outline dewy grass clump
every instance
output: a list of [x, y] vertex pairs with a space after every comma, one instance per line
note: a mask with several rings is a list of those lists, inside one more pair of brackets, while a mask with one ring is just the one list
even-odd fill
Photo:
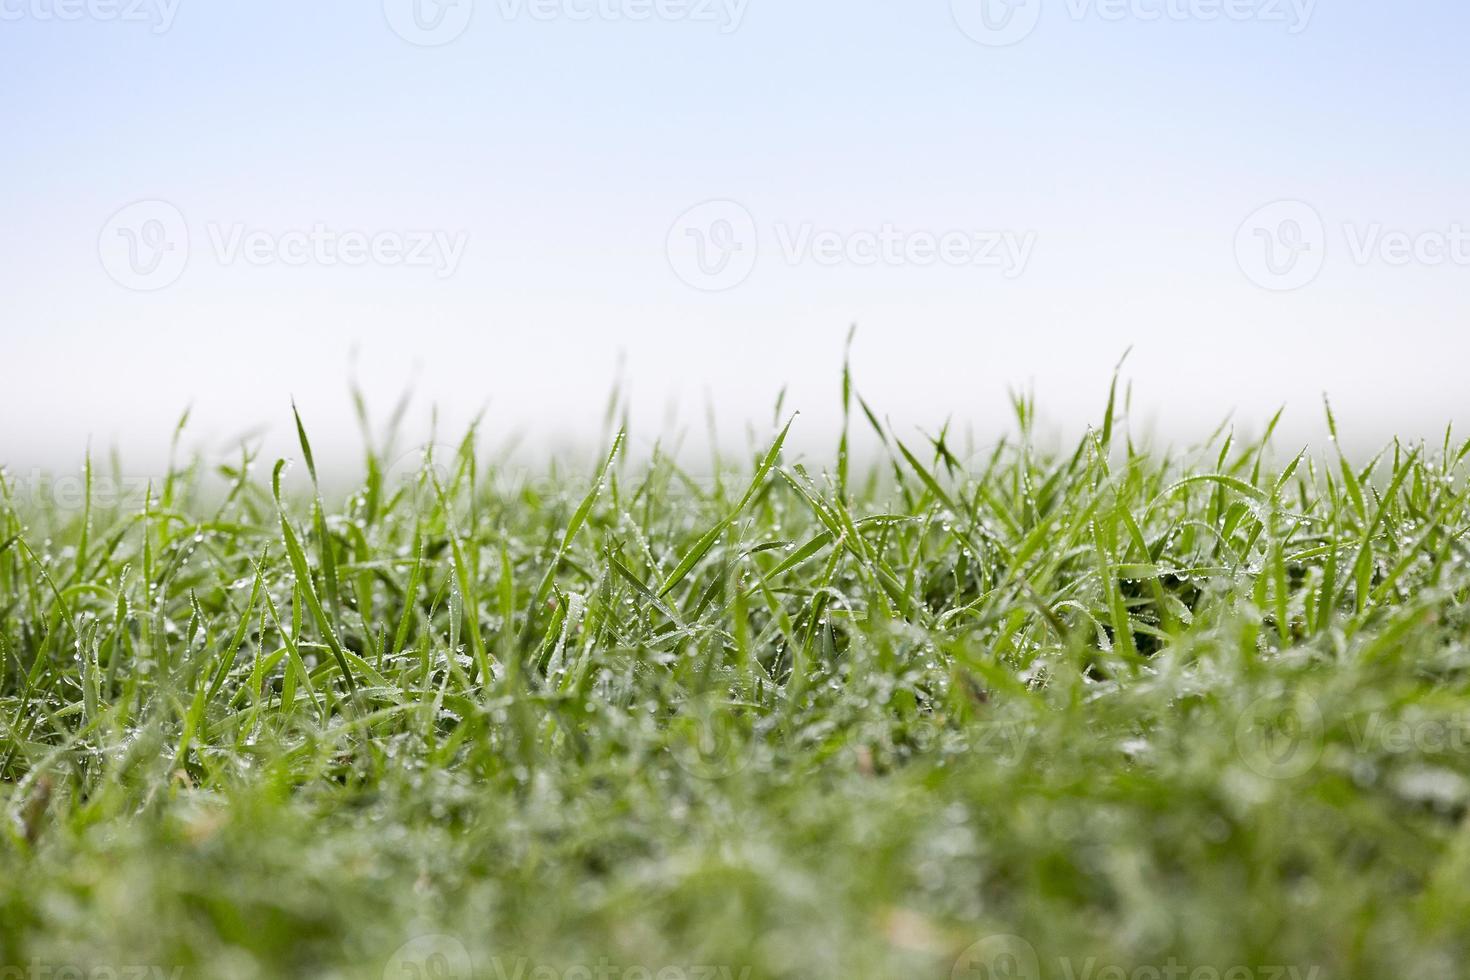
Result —
[[[853, 423], [878, 434], [876, 462], [857, 462], [845, 428], [835, 460], [802, 460], [783, 450], [784, 431], [703, 481], [661, 455], [634, 463], [614, 439], [586, 471], [517, 482], [469, 439], [409, 467], [395, 450], [370, 451], [357, 489], [293, 492], [242, 464], [180, 466], [138, 494], [102, 500], [90, 468], [74, 507], [8, 478], [0, 521], [0, 976], [730, 979], [796, 977], [1128, 978], [1457, 977], [1470, 953], [1470, 757], [1467, 445], [1394, 446], [1373, 459], [1279, 455], [1223, 435], [1182, 456], [1135, 448], [1109, 404], [1102, 426], [1059, 455], [1033, 446], [1031, 403], [1018, 398], [1019, 434], [981, 455], [957, 451], [947, 435], [899, 437], [858, 402]], [[302, 429], [302, 460], [315, 485], [319, 462]]]

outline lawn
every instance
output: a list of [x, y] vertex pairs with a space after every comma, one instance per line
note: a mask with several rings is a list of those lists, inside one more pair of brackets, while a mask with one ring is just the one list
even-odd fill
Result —
[[743, 453], [685, 468], [658, 449], [611, 433], [595, 456], [525, 469], [477, 430], [426, 455], [379, 423], [367, 447], [310, 445], [308, 418], [284, 482], [275, 460], [180, 458], [164, 477], [134, 488], [121, 464], [94, 459], [72, 485], [8, 475], [0, 516], [0, 978], [367, 977], [397, 980], [757, 980], [768, 977], [1138, 980], [1465, 976], [1470, 949], [1470, 659], [1469, 442], [1394, 444], [1368, 459], [1213, 432], [1186, 450], [1134, 443], [1118, 386], [1083, 439], [1057, 450], [1036, 436], [1035, 404], [1018, 395], [1009, 437], [974, 447], [950, 430], [893, 432], [843, 377], [844, 426], [824, 456], [789, 449], [785, 413]]

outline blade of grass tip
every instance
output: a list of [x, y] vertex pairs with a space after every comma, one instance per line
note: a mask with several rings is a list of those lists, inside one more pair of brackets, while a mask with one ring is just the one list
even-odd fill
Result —
[[958, 520], [964, 513], [951, 497], [940, 485], [935, 477], [927, 468], [923, 466], [901, 440], [895, 439], [895, 443], [905, 460], [920, 479], [930, 493]]
[[849, 500], [848, 490], [849, 470], [849, 440], [851, 397], [852, 386], [850, 360], [852, 344], [856, 328], [855, 324], [849, 330], [845, 344], [841, 383], [841, 396], [842, 424], [837, 456], [837, 481], [839, 498], [845, 503]]
[[1102, 450], [1105, 454], [1111, 447], [1116, 407], [1118, 381], [1123, 366], [1131, 350], [1130, 346], [1124, 353], [1116, 365], [1110, 385], [1106, 410], [1100, 442]]
[[64, 620], [75, 636], [80, 637], [80, 633], [73, 613], [64, 596], [40, 559], [22, 537], [18, 542], [20, 547], [25, 553], [52, 593]]
[[752, 653], [747, 588], [743, 572], [736, 566], [731, 572], [733, 635], [736, 657], [736, 666], [744, 689], [749, 690], [752, 679]]
[[150, 479], [145, 490], [142, 527], [141, 581], [143, 594], [142, 611], [138, 621], [139, 638], [138, 651], [140, 656], [147, 657], [153, 653], [152, 628], [155, 612], [152, 601], [153, 580], [153, 548], [152, 544], [154, 515], [153, 485]]
[[1336, 420], [1330, 405], [1330, 399], [1325, 391], [1322, 396], [1324, 410], [1330, 438], [1335, 445], [1339, 438]]
[[615, 437], [611, 448], [591, 488], [580, 504], [569, 522], [561, 542], [532, 598], [520, 639], [521, 650], [525, 650], [533, 637], [536, 613], [547, 600], [551, 593], [555, 575], [573, 540], [585, 522], [592, 508], [606, 486], [608, 474], [625, 441], [625, 430], [620, 430]]
[[858, 394], [857, 399], [860, 408], [870, 425], [884, 446], [888, 446], [888, 437], [884, 427], [875, 412], [862, 396]]
[[308, 471], [315, 487], [317, 483], [317, 472], [314, 461], [314, 457], [305, 431], [304, 425], [293, 397], [291, 398], [291, 406], [299, 442], [301, 446]]
[[1136, 661], [1138, 657], [1133, 635], [1133, 627], [1117, 580], [1114, 560], [1105, 544], [1099, 522], [1094, 521], [1092, 525], [1093, 540], [1098, 563], [1098, 570], [1108, 607], [1109, 615], [1113, 629], [1113, 646], [1127, 660]]
[[205, 701], [213, 701], [222, 687], [237, 658], [239, 649], [243, 642], [251, 621], [251, 617], [259, 597], [263, 576], [263, 570], [267, 555], [267, 550], [263, 549], [260, 558], [255, 564], [255, 573], [250, 596], [237, 628], [221, 658], [209, 688]]
[[1330, 550], [1323, 564], [1323, 574], [1317, 597], [1317, 619], [1313, 627], [1314, 634], [1320, 633], [1331, 623], [1337, 599], [1336, 594], [1336, 579], [1339, 561], [1338, 535], [1334, 533], [1330, 543]]
[[1339, 461], [1339, 468], [1343, 477], [1344, 487], [1350, 502], [1359, 519], [1360, 526], [1366, 527], [1368, 523], [1368, 516], [1365, 497], [1363, 493], [1361, 484], [1351, 465], [1346, 458], [1340, 454]]
[[677, 586], [712, 547], [717, 540], [731, 526], [731, 520], [727, 517], [722, 519], [699, 539], [694, 546], [690, 548], [667, 577], [657, 593], [661, 598]]
[[365, 494], [367, 522], [370, 526], [376, 522], [381, 496], [382, 461], [374, 444], [370, 414], [364, 394], [355, 376], [348, 385], [354, 409], [354, 414], [363, 444], [365, 472]]
[[603, 417], [603, 437], [614, 431], [613, 427], [618, 415], [618, 409], [623, 400], [625, 378], [624, 374], [626, 365], [626, 351], [620, 349], [617, 358], [612, 385], [605, 405]]
[[513, 568], [505, 538], [502, 533], [500, 545], [500, 575], [497, 584], [497, 593], [501, 620], [500, 643], [501, 653], [507, 672], [508, 681], [516, 682], [520, 665], [512, 642], [514, 635], [514, 583]]
[[[1179, 624], [1177, 618], [1169, 607], [1159, 575], [1150, 577], [1148, 583], [1154, 608], [1158, 617], [1161, 629], [1166, 633], [1172, 635], [1178, 632]], [[1139, 551], [1142, 562], [1152, 562], [1152, 557], [1145, 536], [1126, 505], [1120, 502], [1117, 511], [1132, 544]]]
[[401, 654], [404, 650], [416, 603], [424, 558], [424, 548], [419, 530], [415, 528], [413, 547], [415, 561], [410, 574], [409, 582], [404, 592], [403, 610], [395, 634], [392, 651], [395, 656]]
[[1339, 432], [1335, 417], [1331, 409], [1329, 397], [1323, 393], [1323, 404], [1329, 431], [1330, 440], [1337, 451], [1339, 459], [1339, 467], [1344, 477], [1345, 489], [1361, 523], [1366, 524], [1368, 518], [1360, 483], [1342, 451], [1339, 439]]
[[355, 421], [358, 425], [360, 434], [371, 453], [372, 433], [370, 415], [365, 396], [355, 376], [349, 382], [349, 393], [353, 405]]
[[1285, 406], [1281, 406], [1276, 412], [1266, 427], [1264, 432], [1258, 443], [1250, 481], [1254, 485], [1259, 485], [1259, 479], [1263, 460], [1273, 435], [1285, 411]]
[[[1392, 501], [1399, 491], [1413, 464], [1417, 459], [1419, 451], [1416, 447], [1409, 456], [1406, 463], [1397, 467], [1371, 522], [1365, 523], [1359, 542], [1359, 551], [1353, 566], [1354, 582], [1356, 593], [1356, 612], [1362, 613], [1370, 596], [1376, 596], [1377, 592], [1372, 589], [1372, 574], [1374, 570], [1373, 539], [1383, 524]], [[1343, 460], [1347, 472], [1351, 469]]]
[[[1225, 487], [1216, 485], [1211, 492], [1210, 503], [1204, 519], [1207, 524], [1214, 524], [1219, 516], [1225, 510]], [[1220, 474], [1225, 472], [1229, 454], [1234, 442], [1234, 431], [1232, 427], [1225, 432], [1224, 438], [1215, 465], [1215, 471]]]
[[457, 592], [461, 601], [461, 612], [468, 632], [474, 663], [482, 683], [488, 684], [492, 676], [487, 652], [479, 626], [479, 608], [478, 597], [475, 587], [475, 576], [466, 558], [455, 523], [449, 515], [450, 507], [443, 488], [436, 474], [431, 471], [430, 475], [441, 508], [445, 513]]
[[[477, 527], [478, 459], [476, 444], [479, 437], [482, 414], [476, 414], [456, 450], [456, 462], [453, 488], [455, 493], [463, 493], [465, 502], [465, 522], [470, 529]], [[446, 520], [452, 519], [453, 513], [446, 505]], [[461, 491], [461, 483], [467, 483]], [[478, 561], [474, 566], [478, 571]]]
[[191, 406], [185, 408], [175, 427], [170, 443], [168, 467], [160, 503], [163, 510], [171, 510], [174, 505], [174, 491], [177, 469], [176, 462], [178, 445], [182, 434], [188, 422], [192, 410]]
[[1201, 474], [1180, 479], [1162, 490], [1149, 502], [1144, 512], [1145, 517], [1161, 502], [1177, 490], [1200, 483], [1211, 483], [1220, 488], [1229, 488], [1252, 500], [1259, 505], [1268, 503], [1268, 495], [1258, 488], [1236, 478], [1220, 474]]
[[616, 554], [610, 552], [607, 557], [612, 570], [630, 584], [637, 594], [673, 623], [680, 629], [685, 629], [684, 625], [677, 613], [669, 607], [645, 585], [643, 581], [622, 562]]
[[283, 704], [288, 712], [294, 707], [297, 682], [302, 684], [312, 705], [317, 711], [319, 719], [325, 724], [328, 709], [318, 700], [310, 675], [293, 634], [282, 623], [277, 609], [268, 590], [264, 594], [265, 608], [282, 640], [292, 670], [288, 671], [283, 683], [281, 695]]
[[357, 686], [343, 649], [317, 594], [306, 558], [288, 518], [281, 496], [280, 479], [285, 463], [283, 459], [276, 462], [272, 479], [272, 488], [288, 558], [305, 601], [340, 669], [350, 693], [355, 699], [357, 694]]
[[[952, 477], [957, 473], [962, 471], [963, 467], [950, 448], [948, 441], [953, 422], [952, 418], [947, 418], [936, 436], [928, 437], [936, 455], [936, 463], [943, 462], [948, 473]], [[1022, 470], [1019, 474], [1024, 480], [1026, 471]]]
[[907, 482], [903, 478], [902, 468], [897, 458], [893, 456], [889, 438], [884, 426], [873, 409], [860, 394], [854, 392], [859, 406], [870, 426], [877, 435], [881, 444], [887, 452], [895, 480], [906, 505], [912, 509], [916, 505]]
[[839, 504], [829, 504], [820, 496], [803, 467], [798, 464], [792, 468], [795, 473], [782, 470], [780, 475], [827, 529], [837, 543], [833, 561], [844, 551], [853, 555], [862, 568], [870, 574], [881, 590], [880, 596], [884, 596], [906, 617], [912, 614], [911, 596], [889, 568], [881, 560], [873, 556], [847, 510]]
[[730, 516], [732, 520], [740, 514], [765, 484], [766, 479], [775, 465], [796, 415], [793, 414], [768, 450], [758, 467], [745, 493]]
[[1135, 458], [1139, 455], [1133, 438], [1129, 421], [1132, 416], [1132, 397], [1134, 389], [1134, 382], [1130, 380], [1124, 385], [1124, 396], [1122, 406], [1122, 416], [1127, 453], [1129, 459]]
[[291, 404], [299, 441], [313, 486], [313, 529], [317, 539], [327, 595], [331, 604], [334, 626], [340, 629], [341, 619], [341, 606], [336, 557], [326, 526], [317, 470], [309, 441], [296, 404], [293, 398]]
[[794, 707], [799, 704], [810, 676], [816, 638], [823, 624], [822, 620], [833, 598], [830, 586], [842, 554], [841, 550], [834, 550], [824, 567], [823, 573], [816, 581], [816, 586], [805, 611], [806, 627], [800, 646], [792, 648], [792, 670], [787, 693], [790, 704]]
[[786, 571], [799, 565], [808, 560], [835, 539], [831, 530], [825, 530], [815, 535], [804, 544], [791, 553], [767, 573], [768, 578], [773, 579]]
[[84, 506], [72, 580], [72, 584], [80, 584], [85, 569], [91, 523], [93, 488], [93, 470], [92, 457], [89, 443], [84, 458]]
[[1013, 414], [1016, 418], [1018, 431], [1022, 439], [1023, 443], [1028, 441], [1030, 431], [1029, 414], [1029, 407], [1025, 393], [1011, 387], [1007, 393], [1011, 406]]
[[661, 598], [674, 589], [699, 562], [723, 533], [730, 527], [761, 488], [773, 468], [796, 416], [794, 414], [777, 437], [758, 466], [752, 479], [742, 498], [732, 511], [705, 534], [683, 557], [666, 578], [656, 594]]
[[1283, 470], [1274, 483], [1270, 498], [1274, 501], [1279, 499], [1282, 491], [1287, 485], [1306, 456], [1308, 450], [1305, 446]]

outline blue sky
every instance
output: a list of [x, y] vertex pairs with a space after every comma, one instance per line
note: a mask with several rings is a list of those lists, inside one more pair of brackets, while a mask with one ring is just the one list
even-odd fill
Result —
[[[384, 407], [408, 381], [451, 422], [487, 406], [492, 425], [540, 440], [594, 433], [619, 358], [647, 437], [666, 420], [702, 432], [707, 401], [736, 436], [747, 418], [764, 424], [779, 387], [819, 443], [832, 425], [842, 337], [856, 322], [858, 383], [902, 426], [955, 417], [987, 433], [1000, 423], [1007, 385], [1034, 383], [1045, 415], [1069, 428], [1097, 413], [1111, 366], [1129, 346], [1137, 418], [1182, 439], [1233, 411], [1248, 424], [1287, 402], [1292, 437], [1319, 436], [1321, 391], [1365, 438], [1436, 429], [1460, 412], [1470, 258], [1456, 251], [1456, 229], [1470, 226], [1464, 48], [1470, 10], [1450, 0], [1394, 5], [1322, 0], [1039, 0], [1034, 30], [1009, 46], [978, 42], [979, 1], [493, 0], [441, 11], [401, 1], [0, 0], [0, 178], [0, 282], [8, 298], [0, 329], [5, 461], [72, 463], [87, 439], [144, 455], [159, 452], [181, 407], [194, 404], [196, 435], [214, 448], [260, 423], [284, 439], [293, 392], [325, 439], [350, 432], [349, 363]], [[733, 229], [739, 240], [724, 280], [689, 283], [694, 248]], [[150, 242], [182, 231], [158, 265], [118, 266]], [[1032, 17], [1027, 0], [992, 0], [992, 25]], [[457, 34], [402, 37], [443, 12], [450, 31]], [[998, 259], [1006, 242], [1031, 242], [1023, 265]], [[952, 236], [952, 259], [933, 259], [928, 244]], [[693, 230], [679, 219], [708, 200], [736, 207], [695, 212]]]

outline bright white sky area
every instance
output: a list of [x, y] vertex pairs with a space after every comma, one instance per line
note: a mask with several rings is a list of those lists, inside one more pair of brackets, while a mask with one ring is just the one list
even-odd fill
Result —
[[186, 445], [216, 451], [263, 425], [273, 451], [293, 452], [289, 399], [294, 393], [324, 459], [357, 458], [347, 381], [354, 368], [379, 414], [410, 384], [453, 428], [481, 409], [491, 441], [521, 431], [529, 448], [595, 439], [619, 359], [643, 443], [671, 424], [702, 439], [707, 404], [738, 446], [750, 419], [765, 433], [777, 391], [801, 414], [795, 444], [831, 448], [844, 335], [858, 324], [852, 364], [865, 397], [907, 432], [951, 418], [986, 437], [1006, 426], [1008, 387], [1033, 386], [1044, 419], [1072, 431], [1099, 415], [1113, 366], [1128, 347], [1135, 420], [1176, 441], [1203, 435], [1229, 412], [1249, 427], [1286, 404], [1285, 441], [1322, 437], [1321, 393], [1330, 392], [1342, 426], [1367, 445], [1397, 433], [1434, 436], [1463, 412], [1470, 274], [1466, 38], [1470, 11], [1461, 0], [1384, 4], [1330, 0], [506, 0], [252, 0], [0, 0], [0, 289], [0, 462], [73, 467], [89, 441], [146, 467], [163, 456], [177, 414], [194, 406]]

